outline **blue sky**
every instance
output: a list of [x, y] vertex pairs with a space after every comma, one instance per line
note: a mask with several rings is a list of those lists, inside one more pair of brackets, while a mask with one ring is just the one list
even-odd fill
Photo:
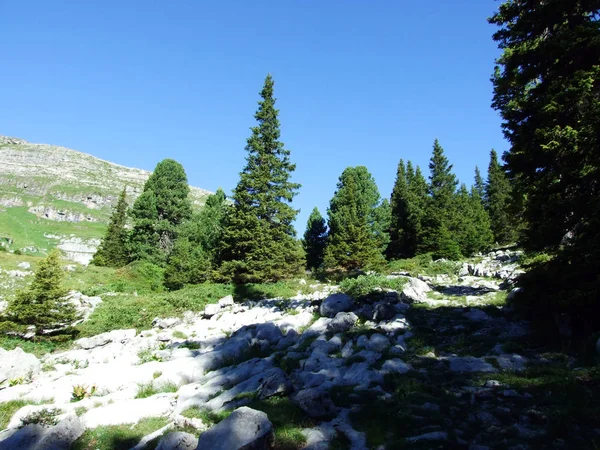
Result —
[[498, 114], [490, 108], [492, 86], [489, 80], [498, 51], [491, 38], [494, 28], [485, 21], [499, 5], [493, 0], [426, 1], [422, 2], [347, 0], [228, 1], [160, 0], [133, 1], [24, 0], [0, 3], [0, 53], [3, 59], [0, 74], [0, 134], [73, 148], [120, 164], [151, 170], [160, 159], [173, 158], [183, 163], [191, 184], [215, 191], [219, 186], [230, 194], [244, 165], [245, 147], [265, 74], [273, 74], [283, 140], [297, 166], [293, 179], [303, 185], [293, 204], [301, 210], [296, 226], [300, 234], [314, 205], [324, 213], [344, 167], [365, 164], [373, 174], [383, 196], [390, 196], [399, 159], [411, 160], [426, 170], [434, 138], [438, 137], [460, 180], [471, 184], [475, 164], [487, 169], [489, 149], [506, 150]]

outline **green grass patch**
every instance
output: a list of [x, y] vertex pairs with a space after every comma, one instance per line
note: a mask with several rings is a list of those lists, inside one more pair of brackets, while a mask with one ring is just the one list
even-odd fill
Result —
[[12, 417], [18, 410], [27, 405], [32, 403], [21, 400], [14, 400], [6, 402], [0, 403], [0, 431], [6, 428]]
[[182, 412], [182, 415], [187, 418], [196, 418], [200, 419], [205, 423], [209, 425], [213, 425], [218, 423], [227, 418], [232, 412], [225, 410], [217, 412], [199, 408], [197, 407], [192, 407]]
[[381, 275], [361, 275], [356, 278], [351, 278], [343, 280], [340, 284], [340, 291], [345, 293], [356, 299], [360, 299], [372, 296], [382, 296], [384, 293], [383, 289], [389, 289], [397, 291], [401, 291], [406, 281], [401, 278], [393, 278], [389, 279]]
[[[167, 418], [148, 418], [140, 421], [134, 425], [104, 426], [93, 429], [89, 429], [71, 446], [71, 450], [127, 450], [133, 447], [145, 436], [167, 425], [169, 421]], [[146, 448], [152, 449], [156, 447], [159, 437]]]
[[399, 272], [407, 272], [414, 276], [421, 274], [431, 276], [446, 274], [449, 275], [457, 275], [461, 266], [461, 262], [449, 261], [433, 261], [431, 254], [428, 253], [416, 256], [412, 258], [390, 261], [385, 271], [386, 273]]

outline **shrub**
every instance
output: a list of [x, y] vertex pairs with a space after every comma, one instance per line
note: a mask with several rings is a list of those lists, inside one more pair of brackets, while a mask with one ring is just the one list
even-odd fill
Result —
[[399, 291], [401, 290], [406, 280], [399, 278], [387, 278], [381, 275], [361, 275], [356, 278], [343, 280], [340, 284], [340, 290], [356, 299], [361, 299], [373, 295], [383, 295], [383, 289], [389, 289]]

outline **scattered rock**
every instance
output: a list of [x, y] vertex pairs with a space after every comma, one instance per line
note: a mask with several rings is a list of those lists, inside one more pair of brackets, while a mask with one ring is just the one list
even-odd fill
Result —
[[158, 444], [155, 450], [196, 450], [198, 443], [198, 438], [193, 435], [189, 433], [183, 432], [170, 432], [161, 439]]
[[228, 296], [222, 298], [218, 301], [218, 305], [222, 308], [233, 306], [235, 303], [232, 295], [228, 295]]
[[334, 317], [340, 312], [344, 312], [349, 311], [352, 303], [352, 298], [345, 294], [341, 293], [337, 293], [331, 295], [324, 300], [321, 304], [320, 309], [320, 315], [327, 317]]
[[373, 320], [377, 322], [384, 320], [388, 320], [393, 318], [397, 313], [397, 309], [393, 304], [387, 303], [381, 303], [374, 306]]
[[329, 392], [313, 388], [308, 388], [300, 391], [295, 395], [294, 400], [303, 411], [312, 418], [327, 418], [333, 416], [337, 412], [337, 408], [331, 399]]
[[17, 267], [21, 269], [28, 270], [32, 267], [31, 266], [29, 262], [22, 262], [18, 264]]
[[227, 418], [207, 431], [201, 434], [199, 439], [197, 448], [203, 450], [265, 450], [270, 449], [274, 438], [272, 424], [264, 412], [254, 410], [247, 407], [241, 407], [236, 410]]
[[489, 373], [497, 372], [497, 369], [491, 364], [480, 358], [469, 356], [466, 357], [449, 357], [448, 360], [450, 364], [450, 370], [453, 372], [463, 372], [467, 373], [478, 372], [491, 372]]
[[29, 353], [25, 353], [20, 347], [15, 348], [14, 350], [8, 351], [0, 347], [0, 383], [21, 378], [30, 378], [38, 374], [41, 369], [41, 363], [35, 355]]
[[335, 315], [333, 320], [327, 325], [327, 330], [336, 333], [344, 332], [350, 329], [358, 320], [358, 316], [351, 312], [340, 312]]
[[422, 302], [427, 300], [427, 292], [431, 291], [430, 286], [425, 282], [416, 278], [408, 278], [407, 282], [403, 288], [401, 295], [402, 302], [410, 303], [417, 303]]
[[166, 318], [162, 319], [157, 317], [152, 322], [152, 326], [156, 328], [164, 329], [171, 328], [181, 323], [181, 319], [177, 318]]
[[382, 369], [381, 369], [383, 373], [394, 373], [403, 374], [411, 370], [411, 366], [407, 364], [403, 361], [397, 358], [388, 360], [383, 364]]
[[221, 308], [221, 307], [218, 303], [216, 304], [210, 304], [206, 305], [203, 314], [205, 318], [210, 318], [220, 312]]
[[129, 329], [127, 330], [115, 330], [87, 338], [82, 338], [74, 342], [74, 346], [83, 349], [88, 350], [103, 346], [112, 342], [118, 342], [123, 343], [134, 338], [136, 335], [136, 329]]

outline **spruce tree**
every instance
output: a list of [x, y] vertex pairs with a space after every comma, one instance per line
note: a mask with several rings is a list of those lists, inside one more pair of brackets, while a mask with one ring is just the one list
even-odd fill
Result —
[[499, 244], [503, 244], [514, 243], [517, 238], [517, 222], [513, 216], [511, 206], [511, 188], [509, 180], [505, 172], [499, 163], [496, 151], [493, 148], [490, 153], [490, 161], [488, 169], [488, 179], [485, 191], [485, 197], [487, 200], [487, 210], [489, 214], [492, 230], [495, 242]]
[[165, 159], [158, 164], [153, 172], [146, 182], [142, 193], [135, 202], [130, 213], [133, 220], [133, 228], [130, 235], [129, 244], [131, 260], [146, 260], [163, 266], [172, 249], [177, 233], [177, 227], [191, 217], [192, 212], [187, 177], [181, 164], [171, 159]]
[[25, 332], [28, 326], [36, 326], [35, 335], [41, 335], [46, 330], [67, 326], [79, 318], [73, 304], [64, 298], [68, 290], [63, 286], [64, 272], [60, 264], [60, 252], [54, 248], [39, 265], [35, 272], [33, 281], [28, 287], [17, 292], [14, 300], [9, 303], [0, 327], [4, 331], [13, 331], [21, 333]]
[[127, 264], [129, 260], [127, 249], [128, 232], [126, 228], [127, 215], [126, 188], [124, 188], [120, 195], [115, 209], [112, 214], [106, 233], [91, 262], [91, 264], [99, 266], [117, 267], [121, 267]]
[[455, 239], [459, 246], [460, 251], [462, 255], [469, 256], [485, 250], [489, 248], [493, 240], [493, 236], [490, 227], [489, 218], [478, 193], [474, 187], [470, 194], [465, 184], [462, 184], [456, 195], [455, 203], [454, 215], [451, 228], [454, 232]]
[[486, 185], [482, 177], [478, 166], [475, 167], [474, 188], [475, 194], [479, 196], [484, 205], [488, 204], [486, 203]]
[[600, 93], [598, 56], [600, 52], [599, 2], [582, 0], [530, 2], [509, 0], [503, 2], [489, 22], [498, 26], [494, 38], [502, 52], [493, 77], [494, 91], [493, 106], [502, 116], [505, 135], [511, 146], [503, 156], [515, 198], [524, 200], [524, 216], [526, 224], [521, 242], [525, 249], [550, 253], [554, 258], [525, 274], [520, 283], [523, 287], [521, 298], [530, 302], [533, 318], [546, 320], [545, 325], [555, 326], [555, 319], [569, 317], [572, 321], [572, 333], [588, 334], [600, 330], [597, 319], [600, 315], [600, 279], [600, 153]]
[[454, 251], [459, 247], [457, 243], [451, 244], [448, 240], [455, 240], [452, 220], [456, 210], [455, 194], [458, 181], [452, 172], [452, 168], [437, 138], [434, 142], [432, 156], [429, 163], [430, 175], [430, 180], [428, 189], [430, 198], [428, 203], [420, 252], [432, 252], [435, 257], [441, 257], [451, 259], [461, 258], [459, 252]]
[[307, 269], [318, 269], [323, 264], [324, 253], [328, 238], [326, 222], [316, 206], [312, 211], [307, 222], [306, 230], [304, 234], [303, 245], [306, 256], [306, 265]]
[[383, 259], [383, 253], [389, 238], [387, 232], [382, 232], [382, 223], [385, 227], [387, 213], [380, 209], [381, 205], [380, 196], [375, 182], [365, 166], [346, 168], [340, 177], [335, 194], [331, 200], [328, 211], [329, 239], [325, 252], [324, 265], [331, 269], [353, 270], [369, 267], [381, 263]]
[[167, 288], [172, 290], [181, 288], [188, 284], [197, 284], [208, 280], [216, 264], [218, 247], [222, 234], [225, 215], [227, 208], [225, 192], [219, 188], [215, 194], [209, 196], [204, 207], [199, 213], [193, 214], [191, 218], [179, 226], [173, 249], [168, 258], [164, 276], [164, 283]]
[[261, 99], [255, 118], [258, 122], [247, 141], [247, 163], [240, 175], [240, 180], [233, 193], [233, 205], [227, 217], [220, 251], [222, 277], [239, 282], [251, 282], [274, 281], [292, 276], [303, 268], [302, 248], [295, 238], [296, 234], [292, 224], [298, 212], [290, 204], [301, 185], [289, 181], [296, 165], [290, 162], [290, 152], [280, 140], [280, 128], [273, 90], [274, 82], [269, 74], [260, 93]]
[[407, 235], [410, 195], [405, 164], [402, 158], [399, 162], [395, 181], [391, 196], [391, 208], [390, 243], [387, 249], [387, 257], [390, 259], [397, 259], [407, 257], [408, 252]]

